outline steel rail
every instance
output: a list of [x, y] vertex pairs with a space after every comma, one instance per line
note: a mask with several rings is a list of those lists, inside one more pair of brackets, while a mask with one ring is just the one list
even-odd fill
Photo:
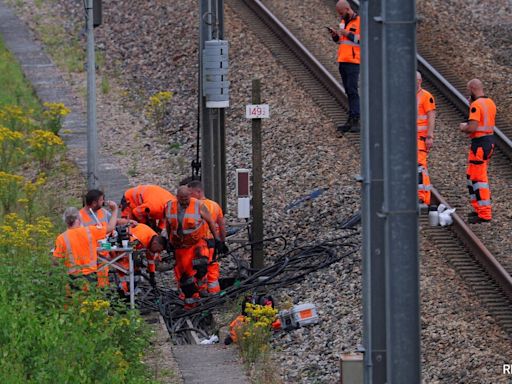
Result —
[[[454, 105], [461, 113], [466, 115], [468, 113], [469, 103], [467, 99], [454, 87], [450, 83], [448, 80], [424, 59], [421, 55], [417, 54], [418, 67], [423, 76], [427, 78], [447, 99], [451, 101]], [[495, 125], [494, 130], [497, 146], [503, 151], [510, 160], [512, 160], [512, 141]]]
[[[512, 278], [498, 261], [458, 214], [455, 211], [452, 215], [453, 221], [453, 229], [457, 236], [465, 245], [478, 261], [487, 271], [492, 278], [496, 281], [508, 298], [512, 301]], [[450, 208], [450, 205], [435, 188], [432, 188], [432, 202], [439, 205], [441, 203]]]
[[[424, 58], [417, 52], [417, 58], [418, 68], [424, 77], [426, 77], [447, 99], [451, 101], [460, 112], [465, 115], [468, 113], [469, 103], [467, 99], [439, 72]], [[495, 125], [494, 130], [497, 146], [501, 149], [506, 156], [512, 161], [512, 140], [501, 130]], [[358, 0], [349, 0], [358, 10], [360, 5]]]
[[[258, 0], [241, 0], [272, 30], [305, 65], [308, 69], [329, 91], [339, 103], [346, 105], [347, 101], [343, 88], [333, 76], [283, 24], [269, 9]], [[512, 278], [458, 214], [453, 213], [454, 224], [452, 229], [461, 242], [468, 248], [470, 252], [501, 288], [504, 294], [512, 301]], [[421, 56], [417, 55], [419, 66], [429, 81], [435, 84], [444, 95], [463, 113], [467, 113], [469, 103], [459, 91], [453, 86]], [[500, 146], [508, 155], [512, 153], [512, 141], [499, 129], [495, 127], [495, 133]], [[451, 206], [434, 187], [432, 193], [434, 202], [442, 203], [449, 207]]]
[[260, 0], [242, 0], [249, 8], [255, 12], [266, 25], [292, 50], [299, 60], [303, 62], [308, 69], [324, 86], [340, 104], [346, 105], [348, 101], [343, 87], [334, 77], [316, 58], [294, 35]]

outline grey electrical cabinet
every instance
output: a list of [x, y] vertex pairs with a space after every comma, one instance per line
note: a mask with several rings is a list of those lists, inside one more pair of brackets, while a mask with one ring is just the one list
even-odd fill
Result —
[[102, 0], [93, 0], [93, 27], [97, 27], [101, 25], [102, 23]]
[[228, 70], [228, 41], [222, 40], [210, 40], [205, 42], [205, 47], [203, 50], [202, 64], [203, 76], [202, 82], [203, 94], [206, 99], [206, 108], [224, 108], [229, 107], [229, 81], [227, 80]]

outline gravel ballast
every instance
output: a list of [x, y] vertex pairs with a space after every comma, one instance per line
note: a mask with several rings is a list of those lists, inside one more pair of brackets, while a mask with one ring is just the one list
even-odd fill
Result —
[[[359, 171], [359, 156], [346, 139], [336, 137], [334, 125], [310, 99], [299, 83], [292, 77], [230, 7], [225, 7], [225, 34], [230, 43], [231, 107], [226, 111], [228, 187], [230, 191], [228, 215], [236, 213], [233, 178], [235, 169], [250, 167], [250, 122], [244, 118], [245, 105], [251, 101], [251, 78], [262, 78], [262, 97], [271, 107], [272, 118], [263, 122], [265, 227], [266, 235], [283, 233], [295, 244], [340, 235], [339, 222], [359, 208], [359, 186], [353, 178]], [[110, 1], [104, 1], [104, 25], [96, 30], [98, 45], [105, 54], [106, 76], [110, 76], [112, 88], [108, 94], [98, 93], [98, 119], [103, 151], [113, 153], [133, 184], [154, 183], [174, 190], [179, 180], [190, 173], [189, 165], [195, 154], [197, 71], [197, 2], [189, 0], [175, 2], [147, 1]], [[422, 336], [422, 375], [425, 383], [505, 383], [508, 379], [500, 373], [511, 354], [512, 349], [506, 336], [488, 315], [480, 302], [443, 258], [441, 250], [422, 237], [421, 244]], [[351, 350], [361, 343], [362, 312], [361, 307], [361, 268], [359, 255], [339, 262], [307, 277], [305, 281], [277, 294], [277, 298], [289, 296], [297, 303], [311, 302], [316, 304], [321, 320], [320, 325], [277, 335], [273, 342], [275, 359], [279, 362], [283, 383], [332, 383], [339, 379], [339, 355], [344, 348]], [[318, 51], [331, 51], [333, 60], [328, 67], [335, 71], [335, 47], [320, 27], [325, 24], [334, 26], [337, 20], [327, 1], [292, 1], [266, 1], [286, 23], [290, 22], [303, 32], [301, 38], [315, 40]], [[146, 121], [142, 109], [150, 95], [161, 90], [170, 90], [175, 93], [165, 129], [157, 130]], [[58, 0], [51, 12], [58, 15], [57, 20], [71, 30], [81, 18], [81, 8], [75, 3]], [[283, 210], [288, 203], [318, 187], [329, 188], [320, 197], [288, 213]], [[47, 8], [37, 8], [32, 1], [25, 1], [20, 11], [30, 25], [35, 26], [37, 17]], [[73, 74], [70, 79], [77, 93], [84, 92], [84, 74]], [[459, 20], [454, 8], [450, 22], [454, 24]]]

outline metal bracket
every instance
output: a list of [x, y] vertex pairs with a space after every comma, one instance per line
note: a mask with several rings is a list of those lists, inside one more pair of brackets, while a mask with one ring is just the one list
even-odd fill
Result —
[[411, 20], [397, 21], [389, 21], [385, 20], [383, 16], [376, 16], [375, 18], [374, 16], [374, 21], [378, 23], [387, 24], [398, 24], [396, 25], [405, 24], [415, 24], [418, 22], [418, 18], [415, 18]]

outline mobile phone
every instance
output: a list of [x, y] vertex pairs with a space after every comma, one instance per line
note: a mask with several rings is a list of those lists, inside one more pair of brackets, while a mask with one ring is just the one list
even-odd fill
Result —
[[334, 29], [328, 26], [325, 26], [325, 27], [329, 32], [333, 32], [334, 30]]

